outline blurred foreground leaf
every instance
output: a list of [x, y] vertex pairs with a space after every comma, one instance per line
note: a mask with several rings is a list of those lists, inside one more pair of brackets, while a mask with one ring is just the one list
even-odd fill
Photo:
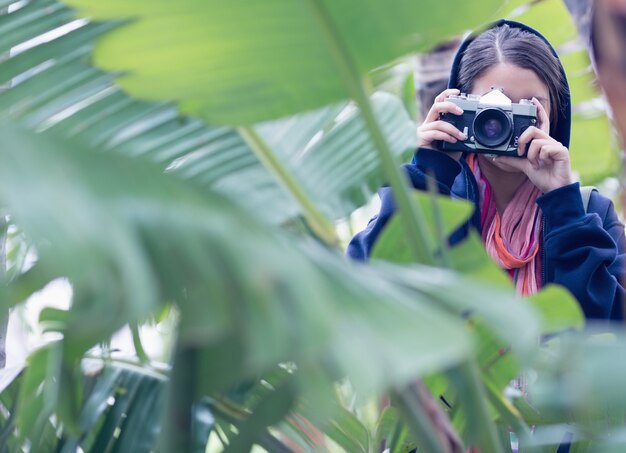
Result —
[[[418, 296], [373, 269], [345, 262], [345, 258], [314, 243], [302, 243], [294, 238], [278, 238], [226, 200], [162, 172], [151, 163], [112, 154], [90, 152], [79, 142], [28, 133], [15, 124], [3, 124], [0, 129], [7, 145], [0, 153], [0, 197], [18, 226], [37, 244], [38, 260], [33, 268], [10, 284], [3, 299], [15, 304], [53, 278], [64, 275], [72, 283], [74, 298], [68, 314], [47, 313], [45, 319], [56, 322], [64, 338], [28, 373], [39, 383], [45, 375], [53, 377], [38, 412], [45, 418], [61, 410], [67, 418], [83, 404], [76, 368], [85, 350], [106, 339], [126, 323], [160, 313], [166, 303], [174, 302], [180, 310], [179, 348], [193, 347], [205, 359], [199, 362], [197, 386], [184, 389], [193, 400], [251, 378], [282, 361], [295, 361], [301, 369], [316, 368], [334, 380], [347, 375], [362, 395], [406, 384], [420, 375], [445, 368], [464, 360], [471, 351], [462, 324], [433, 303], [433, 295]], [[319, 393], [314, 378], [298, 389], [312, 401], [321, 401], [329, 394]], [[452, 276], [442, 276], [441, 284], [457, 286]], [[440, 275], [437, 269], [429, 269], [426, 274]], [[214, 365], [220, 362], [219, 377]], [[22, 431], [32, 434], [34, 427]]]
[[[429, 193], [418, 191], [413, 191], [412, 196], [420, 204], [424, 219], [428, 227], [429, 236], [426, 241], [431, 247], [430, 253], [441, 252], [441, 241], [445, 242], [445, 248], [449, 236], [468, 220], [474, 206], [468, 202], [455, 200], [442, 196], [433, 196]], [[375, 244], [371, 257], [375, 259], [382, 259], [399, 263], [409, 263], [414, 261], [408, 246], [407, 234], [398, 216], [394, 215], [388, 222]]]
[[[133, 18], [133, 23], [102, 40], [96, 53], [96, 63], [106, 69], [127, 73], [118, 81], [127, 91], [142, 99], [180, 101], [183, 111], [201, 116], [210, 123], [245, 124], [288, 115], [352, 97], [348, 83], [353, 83], [368, 71], [411, 52], [425, 50], [446, 38], [495, 17], [503, 1], [497, 0], [460, 4], [450, 0], [421, 3], [403, 0], [395, 0], [383, 4], [374, 0], [337, 2], [317, 0], [296, 3], [270, 0], [251, 3], [241, 0], [222, 2], [181, 1], [174, 3], [163, 0], [146, 2], [67, 0], [67, 4], [78, 8], [80, 13], [96, 19]], [[448, 14], [452, 7], [456, 14]]]

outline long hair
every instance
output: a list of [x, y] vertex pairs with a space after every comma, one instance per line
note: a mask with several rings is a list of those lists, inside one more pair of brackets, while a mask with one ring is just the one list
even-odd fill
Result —
[[551, 108], [550, 117], [551, 128], [550, 135], [556, 129], [559, 113], [566, 104], [569, 95], [566, 82], [558, 59], [552, 52], [550, 46], [538, 36], [528, 31], [505, 24], [489, 29], [478, 35], [468, 46], [461, 57], [458, 74], [458, 87], [462, 92], [471, 93], [474, 81], [481, 76], [491, 67], [503, 63], [511, 64], [525, 69], [532, 70], [548, 88]]

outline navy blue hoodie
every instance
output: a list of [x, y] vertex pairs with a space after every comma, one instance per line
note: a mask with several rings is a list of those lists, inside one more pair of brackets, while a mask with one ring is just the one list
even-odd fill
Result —
[[[586, 212], [583, 204], [579, 183], [574, 183], [541, 195], [537, 200], [544, 218], [542, 237], [542, 272], [544, 285], [552, 282], [566, 287], [578, 300], [587, 318], [594, 319], [623, 319], [623, 302], [626, 292], [619, 279], [626, 269], [626, 240], [623, 226], [617, 216], [611, 201], [596, 191], [592, 191]], [[476, 181], [464, 158], [457, 162], [445, 153], [420, 147], [416, 152], [412, 162], [403, 166], [415, 189], [427, 191], [427, 174], [434, 175], [440, 193], [472, 201], [478, 207], [478, 194]], [[382, 202], [380, 212], [369, 223], [366, 228], [352, 239], [347, 250], [348, 256], [363, 261], [367, 259], [378, 236], [396, 209], [390, 188], [383, 188], [378, 192]], [[571, 112], [569, 100], [561, 111], [553, 137], [564, 145], [569, 147], [571, 120]], [[470, 228], [480, 229], [480, 210], [476, 209], [470, 221], [450, 238], [451, 245], [457, 243], [466, 236]], [[454, 60], [449, 81], [449, 88], [456, 88], [459, 63], [463, 52], [472, 39], [468, 39], [462, 44]], [[537, 35], [547, 43], [544, 37], [536, 31], [520, 23], [501, 20], [493, 25], [498, 26], [505, 23], [512, 27], [519, 27]], [[554, 54], [558, 57], [552, 46], [548, 43]]]

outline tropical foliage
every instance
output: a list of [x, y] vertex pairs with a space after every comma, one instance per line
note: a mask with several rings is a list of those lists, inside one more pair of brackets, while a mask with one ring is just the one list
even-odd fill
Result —
[[[593, 375], [589, 370], [607, 370], [625, 347], [619, 337], [551, 336], [583, 327], [579, 307], [563, 289], [549, 288], [531, 300], [519, 300], [505, 277], [487, 258], [477, 237], [449, 251], [445, 237], [471, 214], [467, 204], [409, 191], [398, 167], [415, 146], [411, 76], [393, 69], [400, 59], [504, 14], [519, 14], [526, 2], [386, 1], [185, 1], [0, 0], [0, 53], [1, 110], [0, 200], [16, 233], [1, 301], [8, 310], [56, 279], [67, 278], [73, 291], [70, 309], [43, 309], [39, 321], [53, 339], [30, 355], [24, 367], [5, 369], [0, 380], [0, 446], [6, 451], [247, 451], [251, 450], [376, 452], [383, 445], [395, 453], [417, 447], [428, 452], [448, 451], [435, 421], [450, 419], [462, 445], [486, 452], [511, 450], [511, 430], [527, 449], [558, 445], [565, 431], [573, 432], [579, 449], [624, 441], [603, 435], [623, 427], [624, 401], [613, 397], [621, 373]], [[580, 116], [572, 151], [582, 176], [591, 183], [610, 174], [614, 160], [605, 116], [588, 119], [584, 102], [595, 97], [583, 52], [565, 55]], [[400, 212], [377, 246], [376, 259], [368, 267], [346, 261], [336, 227], [387, 181], [394, 188]], [[137, 326], [168, 319], [176, 323], [175, 341], [168, 364], [155, 363], [145, 354]], [[545, 31], [559, 47], [575, 36], [574, 28], [541, 27], [542, 17], [567, 14], [559, 1], [545, 0], [525, 9], [519, 18]], [[136, 356], [122, 356], [105, 345], [124, 325], [134, 332]], [[509, 383], [522, 374], [533, 377], [525, 387], [533, 396], [512, 393]], [[607, 151], [587, 162], [586, 146]], [[448, 402], [438, 407], [424, 388]], [[378, 404], [386, 398], [393, 404], [383, 411]]]

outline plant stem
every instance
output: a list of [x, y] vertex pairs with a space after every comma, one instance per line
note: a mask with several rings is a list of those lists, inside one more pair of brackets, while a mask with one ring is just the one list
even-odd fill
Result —
[[460, 409], [465, 412], [468, 425], [466, 429], [473, 441], [471, 446], [479, 447], [480, 451], [489, 452], [497, 452], [502, 450], [496, 428], [491, 416], [487, 403], [487, 395], [476, 365], [473, 359], [470, 360], [447, 372], [447, 374], [453, 383], [458, 393], [458, 405]]
[[194, 401], [196, 388], [196, 379], [198, 375], [197, 364], [197, 351], [192, 348], [183, 348], [177, 347], [172, 367], [168, 389], [167, 408], [166, 412], [167, 416], [164, 432], [164, 451], [172, 452], [177, 451], [185, 452], [192, 451], [192, 409]]
[[138, 324], [132, 323], [129, 326], [132, 334], [133, 344], [138, 358], [141, 363], [144, 364], [151, 362], [143, 347], [140, 336]]
[[267, 169], [269, 169], [287, 191], [296, 201], [302, 209], [307, 223], [314, 233], [326, 244], [335, 246], [339, 244], [334, 226], [317, 208], [315, 204], [304, 191], [302, 187], [295, 179], [257, 132], [251, 127], [243, 126], [238, 128], [239, 133]]
[[112, 358], [110, 355], [104, 357], [100, 355], [95, 355], [91, 353], [86, 353], [83, 360], [101, 362], [107, 365], [113, 365], [126, 368], [136, 373], [146, 374], [156, 379], [165, 381], [169, 380], [170, 367], [166, 365], [156, 363], [152, 361], [146, 365], [133, 359], [127, 359], [119, 357]]
[[419, 262], [426, 264], [433, 264], [433, 260], [424, 239], [427, 237], [427, 228], [420, 211], [420, 207], [411, 199], [407, 177], [403, 175], [390, 150], [373, 112], [364, 84], [364, 79], [333, 22], [320, 0], [308, 0], [307, 3], [314, 16], [334, 60], [336, 67], [349, 95], [356, 102], [378, 152], [384, 171], [393, 192], [414, 258]]
[[436, 250], [440, 253], [434, 257], [438, 265], [447, 268], [451, 268], [451, 261], [447, 239], [444, 233], [444, 225], [441, 208], [437, 196], [437, 189], [434, 175], [429, 175], [427, 176], [433, 176], [427, 179], [427, 186], [430, 197], [435, 227], [435, 234], [437, 242]]
[[433, 264], [433, 259], [424, 240], [428, 236], [427, 229], [420, 207], [411, 199], [409, 185], [406, 177], [401, 171], [398, 164], [390, 150], [374, 116], [369, 99], [362, 85], [358, 84], [359, 94], [355, 99], [378, 151], [384, 170], [394, 194], [394, 198], [399, 207], [399, 211], [414, 258], [418, 262], [426, 264]]
[[504, 420], [508, 423], [519, 438], [528, 438], [530, 435], [530, 431], [522, 416], [515, 406], [510, 403], [487, 378], [483, 378], [489, 399], [492, 404], [501, 415]]
[[433, 426], [419, 395], [415, 388], [410, 386], [402, 391], [391, 395], [395, 406], [397, 406], [399, 410], [416, 440], [419, 446], [419, 450], [431, 453], [447, 453], [440, 440], [437, 436], [435, 427]]
[[391, 435], [388, 449], [390, 453], [399, 453], [403, 447], [405, 439], [406, 439], [407, 431], [404, 424], [399, 420], [396, 423]]
[[[0, 216], [0, 278], [5, 279], [7, 275], [7, 246], [9, 222], [7, 216], [2, 213]], [[1, 310], [0, 315], [0, 368], [4, 368], [6, 364], [6, 341], [8, 325], [9, 312], [8, 307]]]

